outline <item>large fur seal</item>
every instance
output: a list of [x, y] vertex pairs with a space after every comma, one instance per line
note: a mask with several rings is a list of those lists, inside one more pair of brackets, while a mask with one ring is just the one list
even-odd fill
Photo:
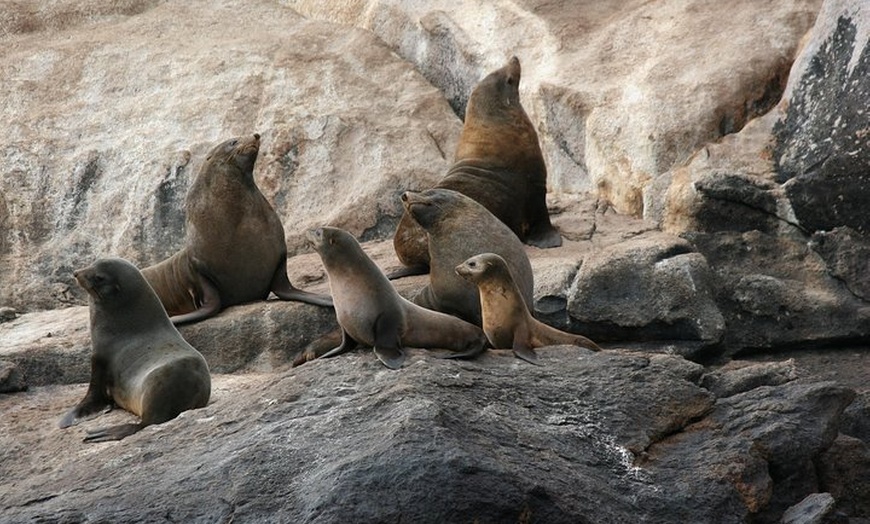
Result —
[[[504, 223], [524, 242], [542, 248], [561, 246], [561, 236], [551, 224], [546, 204], [546, 169], [535, 129], [520, 103], [518, 88], [521, 70], [519, 60], [513, 56], [505, 66], [489, 74], [473, 90], [467, 105], [464, 124], [453, 165], [436, 187], [458, 191], [479, 202]], [[429, 262], [425, 235], [406, 212], [401, 219], [394, 237], [395, 250], [401, 262], [410, 268], [393, 276], [424, 272]]]
[[400, 368], [405, 358], [404, 347], [449, 349], [458, 352], [452, 357], [472, 357], [483, 352], [487, 348], [485, 335], [478, 327], [452, 316], [422, 308], [401, 297], [377, 265], [368, 257], [354, 237], [344, 230], [328, 227], [324, 227], [309, 232], [308, 237], [321, 258], [328, 276], [338, 322], [342, 330], [342, 343], [322, 356], [335, 356], [363, 344], [374, 348], [374, 352], [384, 365], [392, 369]]
[[197, 321], [213, 315], [228, 306], [267, 298], [270, 292], [284, 300], [296, 300], [323, 306], [332, 306], [331, 298], [298, 290], [291, 285], [286, 272], [287, 253], [283, 227], [277, 214], [259, 190], [253, 178], [253, 168], [259, 152], [260, 136], [256, 134], [225, 141], [212, 149], [188, 192], [185, 205], [187, 234], [184, 248], [166, 260], [141, 271], [155, 291], [175, 324]]
[[430, 282], [412, 299], [418, 305], [457, 316], [477, 325], [481, 325], [481, 315], [479, 295], [476, 285], [464, 280], [455, 273], [455, 267], [471, 256], [485, 252], [497, 253], [507, 260], [515, 276], [520, 293], [528, 303], [532, 303], [533, 285], [532, 269], [523, 245], [512, 231], [476, 201], [460, 193], [445, 189], [431, 189], [418, 193], [406, 192], [401, 196], [406, 212], [427, 232], [429, 253], [431, 261]]
[[456, 273], [465, 279], [476, 284], [479, 290], [484, 333], [494, 349], [512, 349], [517, 357], [536, 364], [537, 358], [534, 348], [543, 346], [565, 344], [576, 345], [597, 351], [601, 349], [591, 340], [583, 336], [564, 332], [542, 323], [534, 318], [529, 312], [528, 303], [521, 294], [505, 260], [497, 254], [483, 253], [470, 258], [455, 268]]
[[211, 382], [207, 363], [201, 354], [184, 340], [173, 325], [156, 295], [135, 266], [122, 259], [100, 259], [90, 267], [74, 272], [76, 280], [89, 293], [90, 325], [92, 349], [90, 385], [84, 398], [61, 419], [60, 428], [67, 428], [82, 418], [116, 405], [139, 416], [141, 423], [115, 426], [87, 433], [86, 442], [119, 440], [151, 424], [157, 424], [170, 420], [183, 411], [206, 406], [209, 399]]

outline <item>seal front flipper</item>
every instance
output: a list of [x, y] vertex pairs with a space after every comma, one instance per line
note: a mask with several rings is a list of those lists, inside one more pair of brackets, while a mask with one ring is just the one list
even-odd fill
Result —
[[101, 358], [94, 356], [91, 360], [91, 377], [88, 389], [84, 398], [73, 408], [68, 411], [62, 418], [59, 423], [59, 427], [62, 429], [69, 427], [77, 422], [77, 420], [112, 408], [114, 402], [107, 394], [107, 386], [105, 380], [107, 373], [107, 366], [105, 361]]
[[527, 327], [523, 327], [519, 326], [515, 329], [512, 347], [515, 356], [532, 364], [539, 365], [537, 355], [533, 348], [529, 342], [530, 339]]
[[198, 308], [191, 312], [170, 317], [170, 319], [175, 326], [198, 321], [210, 317], [218, 313], [221, 309], [222, 304], [218, 288], [207, 278], [198, 273], [197, 275], [202, 295], [197, 304]]
[[286, 258], [279, 266], [274, 275], [271, 284], [270, 291], [283, 300], [298, 301], [315, 305], [327, 307], [334, 307], [333, 300], [330, 296], [311, 293], [295, 288], [290, 282], [286, 272]]
[[396, 314], [382, 314], [375, 320], [375, 337], [373, 350], [378, 359], [387, 367], [391, 369], [399, 369], [405, 361], [406, 356], [400, 344], [399, 335], [399, 327], [400, 317]]
[[127, 424], [93, 430], [88, 431], [86, 436], [84, 437], [83, 442], [94, 443], [118, 440], [122, 439], [137, 432], [143, 428], [146, 424], [140, 423], [138, 424]]
[[342, 339], [341, 343], [338, 347], [334, 348], [321, 356], [321, 358], [330, 358], [341, 354], [354, 349], [359, 346], [359, 343], [350, 336], [346, 331], [342, 330]]

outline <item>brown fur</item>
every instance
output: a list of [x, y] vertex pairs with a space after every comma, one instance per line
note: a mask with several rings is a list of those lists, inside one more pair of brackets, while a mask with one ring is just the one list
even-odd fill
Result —
[[[514, 232], [522, 242], [544, 248], [561, 246], [561, 237], [551, 224], [546, 204], [546, 169], [535, 129], [525, 112], [519, 100], [520, 63], [514, 56], [504, 67], [491, 73], [476, 86], [469, 99], [464, 125], [452, 168], [436, 187], [460, 192], [479, 202]], [[429, 263], [425, 234], [405, 212], [394, 236], [394, 247], [401, 262], [410, 267], [426, 267]]]
[[520, 294], [510, 269], [503, 258], [493, 253], [484, 253], [470, 258], [455, 268], [456, 273], [465, 279], [476, 284], [479, 289], [483, 323], [483, 329], [491, 345], [496, 349], [513, 349], [516, 355], [528, 361], [535, 362], [537, 358], [533, 348], [552, 345], [571, 344], [597, 351], [601, 349], [591, 340], [583, 336], [560, 331], [537, 320], [530, 313], [527, 300]]
[[188, 192], [185, 206], [187, 235], [184, 248], [166, 260], [141, 271], [154, 289], [175, 324], [197, 321], [213, 315], [228, 306], [267, 298], [271, 291], [283, 300], [296, 300], [324, 306], [332, 306], [331, 298], [302, 291], [292, 287], [286, 273], [286, 244], [283, 227], [277, 214], [259, 190], [253, 178], [253, 168], [259, 151], [260, 137], [256, 134], [224, 141], [211, 151]]

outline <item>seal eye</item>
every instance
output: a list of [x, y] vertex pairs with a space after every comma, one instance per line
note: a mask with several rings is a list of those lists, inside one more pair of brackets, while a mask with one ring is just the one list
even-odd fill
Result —
[[468, 264], [469, 267], [472, 268], [476, 268], [477, 266], [477, 262], [475, 261], [469, 261]]

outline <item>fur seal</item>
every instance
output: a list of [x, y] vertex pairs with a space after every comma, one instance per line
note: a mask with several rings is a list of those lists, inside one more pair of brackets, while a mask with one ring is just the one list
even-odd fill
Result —
[[[518, 87], [522, 68], [517, 57], [512, 57], [505, 66], [489, 74], [473, 90], [467, 105], [464, 124], [452, 167], [436, 187], [460, 192], [479, 202], [504, 223], [525, 243], [542, 248], [561, 246], [562, 238], [551, 224], [546, 204], [547, 174], [536, 131], [520, 103]], [[429, 263], [425, 235], [406, 212], [401, 219], [394, 237], [394, 246], [399, 259], [409, 269], [393, 274], [397, 276], [424, 272]]]
[[471, 256], [486, 252], [498, 253], [506, 260], [511, 268], [521, 295], [528, 303], [532, 303], [533, 289], [533, 276], [531, 267], [523, 245], [512, 231], [476, 201], [460, 193], [445, 189], [431, 189], [419, 193], [405, 192], [401, 198], [406, 211], [427, 233], [429, 251], [431, 262], [430, 283], [412, 299], [415, 303], [424, 307], [454, 315], [477, 325], [481, 326], [481, 312], [479, 295], [477, 287], [456, 274], [455, 267]]
[[253, 168], [259, 152], [260, 135], [254, 134], [224, 141], [212, 149], [188, 192], [185, 205], [187, 234], [184, 247], [168, 259], [141, 271], [158, 296], [175, 325], [201, 320], [218, 313], [222, 308], [241, 303], [266, 299], [270, 292], [284, 300], [295, 300], [323, 306], [332, 306], [330, 297], [305, 292], [292, 287], [286, 272], [287, 250], [283, 227], [277, 214], [259, 190], [253, 178]]
[[458, 353], [449, 356], [456, 358], [473, 357], [485, 351], [487, 347], [485, 335], [480, 328], [450, 315], [428, 310], [414, 304], [399, 295], [382, 271], [368, 256], [354, 237], [347, 232], [338, 228], [324, 227], [308, 232], [308, 237], [321, 258], [328, 276], [338, 322], [342, 330], [342, 340], [339, 346], [325, 353], [322, 357], [331, 357], [355, 348], [361, 344], [372, 346], [376, 355], [387, 368], [395, 369], [400, 368], [405, 358], [404, 347], [449, 349]]
[[476, 284], [479, 290], [483, 324], [483, 329], [492, 347], [496, 349], [513, 349], [516, 356], [532, 363], [538, 362], [534, 348], [549, 345], [569, 344], [583, 347], [596, 351], [600, 350], [599, 346], [586, 337], [561, 331], [536, 320], [529, 312], [528, 303], [521, 294], [505, 260], [497, 254], [485, 253], [471, 257], [455, 268], [456, 273], [465, 279]]
[[142, 422], [136, 424], [126, 424], [89, 432], [84, 441], [93, 442], [122, 439], [149, 425], [168, 421], [184, 411], [205, 406], [209, 400], [211, 383], [207, 363], [201, 354], [184, 340], [173, 325], [158, 298], [136, 267], [123, 259], [100, 259], [91, 266], [74, 272], [75, 280], [89, 293], [90, 325], [92, 349], [90, 384], [85, 397], [60, 420], [60, 428], [67, 428], [82, 418], [116, 405], [139, 416]]

